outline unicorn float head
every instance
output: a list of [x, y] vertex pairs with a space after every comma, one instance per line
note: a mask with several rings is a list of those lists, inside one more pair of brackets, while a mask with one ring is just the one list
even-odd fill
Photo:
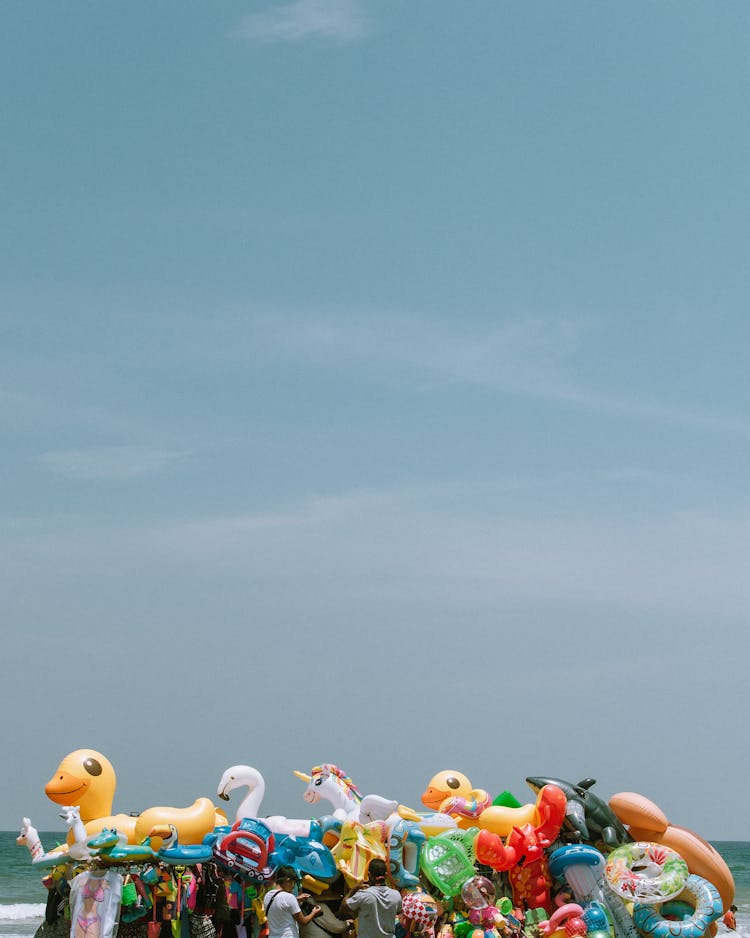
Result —
[[308, 804], [313, 805], [327, 799], [334, 807], [333, 818], [358, 821], [362, 796], [353, 781], [341, 768], [334, 764], [325, 763], [321, 765], [313, 767], [309, 775], [298, 771], [293, 773], [308, 784], [302, 797]]

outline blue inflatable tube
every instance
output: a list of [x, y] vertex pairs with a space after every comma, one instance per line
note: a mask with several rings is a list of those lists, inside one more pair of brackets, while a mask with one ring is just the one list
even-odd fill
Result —
[[691, 873], [687, 880], [685, 888], [679, 897], [680, 902], [686, 901], [695, 909], [692, 915], [680, 921], [665, 919], [662, 913], [663, 906], [658, 906], [636, 903], [633, 910], [633, 920], [639, 931], [648, 938], [702, 938], [711, 923], [719, 918], [722, 913], [723, 905], [718, 891], [714, 885], [701, 877]]

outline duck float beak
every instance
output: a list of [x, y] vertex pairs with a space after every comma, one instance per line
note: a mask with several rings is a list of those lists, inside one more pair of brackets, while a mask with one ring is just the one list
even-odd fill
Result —
[[49, 799], [58, 804], [63, 805], [71, 804], [77, 798], [88, 790], [88, 784], [86, 780], [67, 772], [62, 772], [52, 777], [45, 787], [45, 793]]
[[445, 799], [448, 797], [448, 793], [435, 788], [431, 786], [422, 794], [421, 799], [422, 804], [433, 810], [437, 810]]

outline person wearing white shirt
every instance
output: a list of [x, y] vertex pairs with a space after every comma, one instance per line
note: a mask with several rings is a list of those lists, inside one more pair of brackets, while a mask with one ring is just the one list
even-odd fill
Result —
[[267, 920], [269, 932], [268, 938], [299, 938], [299, 926], [309, 922], [321, 913], [320, 906], [314, 905], [308, 914], [303, 913], [298, 900], [310, 898], [307, 894], [295, 895], [294, 891], [298, 884], [299, 880], [294, 870], [289, 867], [280, 867], [274, 876], [276, 888], [268, 891], [264, 897], [263, 904]]

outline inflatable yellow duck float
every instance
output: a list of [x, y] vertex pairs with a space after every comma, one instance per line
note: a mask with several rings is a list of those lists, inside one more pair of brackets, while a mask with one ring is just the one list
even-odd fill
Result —
[[[173, 824], [182, 844], [199, 844], [205, 835], [213, 831], [215, 826], [227, 825], [227, 819], [223, 812], [215, 807], [209, 798], [201, 797], [188, 807], [152, 807], [135, 816], [122, 814], [112, 815], [112, 807], [116, 786], [116, 774], [109, 760], [99, 752], [89, 749], [80, 749], [66, 755], [45, 787], [45, 793], [54, 803], [64, 806], [78, 806], [87, 834], [91, 836], [106, 828], [115, 828], [127, 837], [129, 844], [139, 844], [157, 827]], [[160, 840], [155, 837], [151, 843], [154, 850], [159, 850]]]
[[538, 802], [514, 807], [493, 804], [489, 795], [486, 791], [474, 788], [466, 775], [455, 770], [444, 770], [433, 776], [421, 798], [422, 803], [428, 808], [454, 817], [458, 826], [463, 829], [474, 827], [491, 831], [502, 837], [507, 837], [514, 827], [522, 827], [526, 824], [536, 827], [540, 823], [538, 807]]

